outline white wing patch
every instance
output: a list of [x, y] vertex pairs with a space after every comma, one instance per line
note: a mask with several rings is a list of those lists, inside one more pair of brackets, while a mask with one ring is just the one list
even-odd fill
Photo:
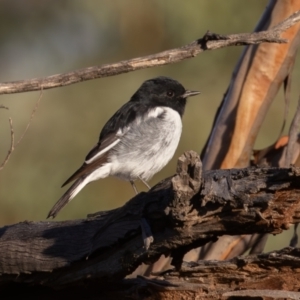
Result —
[[116, 145], [120, 142], [120, 139], [118, 139], [116, 140], [108, 146], [99, 152], [94, 156], [90, 159], [85, 161], [85, 163], [89, 164], [94, 161], [103, 154], [105, 153]]

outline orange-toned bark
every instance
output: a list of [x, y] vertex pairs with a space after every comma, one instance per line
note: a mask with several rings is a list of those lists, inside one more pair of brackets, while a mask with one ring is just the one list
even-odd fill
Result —
[[[268, 109], [281, 85], [292, 68], [296, 52], [300, 41], [299, 35], [300, 23], [282, 33], [282, 37], [291, 41], [287, 44], [263, 44], [256, 46], [250, 46], [246, 51], [255, 52], [240, 92], [240, 97], [238, 103], [235, 126], [228, 151], [221, 165], [221, 168], [244, 167], [248, 165], [255, 140], [266, 114]], [[300, 1], [277, 1], [270, 18], [269, 28], [274, 26], [291, 14], [300, 9]], [[254, 51], [253, 47], [257, 48]]]

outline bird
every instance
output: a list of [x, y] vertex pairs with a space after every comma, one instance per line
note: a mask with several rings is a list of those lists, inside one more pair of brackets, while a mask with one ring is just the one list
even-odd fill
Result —
[[136, 194], [139, 194], [133, 181], [140, 180], [150, 189], [150, 187], [147, 181], [155, 174], [161, 170], [172, 158], [178, 146], [182, 130], [182, 118], [188, 97], [197, 95], [201, 92], [195, 91], [187, 90], [177, 81], [168, 77], [161, 76], [152, 79], [146, 80], [127, 102], [108, 120], [101, 131], [98, 143], [93, 147], [87, 155], [83, 164], [73, 175], [66, 180], [62, 187], [74, 181], [70, 188], [66, 191], [49, 212], [47, 218], [51, 217], [54, 218], [63, 207], [68, 203], [89, 183], [109, 176], [113, 176], [130, 182]]

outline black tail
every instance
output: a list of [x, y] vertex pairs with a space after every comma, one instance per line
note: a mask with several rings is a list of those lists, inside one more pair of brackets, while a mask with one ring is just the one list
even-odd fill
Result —
[[[48, 218], [53, 217], [51, 218], [55, 218], [59, 211], [74, 198], [79, 191], [85, 186], [85, 184], [80, 187], [79, 187], [83, 182], [86, 177], [84, 176], [82, 176], [82, 177], [75, 181], [74, 183], [63, 195], [56, 203], [50, 211], [47, 217]], [[75, 190], [78, 188], [79, 188], [77, 191]]]

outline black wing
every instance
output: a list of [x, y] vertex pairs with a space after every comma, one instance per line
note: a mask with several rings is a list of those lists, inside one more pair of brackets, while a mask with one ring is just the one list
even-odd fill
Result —
[[144, 105], [140, 103], [141, 102], [131, 100], [123, 105], [107, 122], [104, 126], [100, 134], [99, 141], [100, 144], [104, 138], [108, 135], [112, 133], [117, 132], [120, 128], [122, 129], [130, 125], [130, 123], [134, 121], [138, 116], [143, 114], [149, 109]]
[[130, 123], [134, 121], [138, 114], [143, 114], [147, 110], [145, 106], [136, 101], [129, 101], [122, 106], [107, 122], [103, 128], [100, 134], [99, 142], [93, 147], [87, 155], [85, 159], [85, 163], [71, 176], [70, 176], [62, 186], [64, 186], [69, 183], [75, 180], [84, 175], [88, 175], [89, 174], [107, 162], [107, 155], [109, 150], [120, 141], [120, 136], [118, 133], [118, 131], [130, 126]]

